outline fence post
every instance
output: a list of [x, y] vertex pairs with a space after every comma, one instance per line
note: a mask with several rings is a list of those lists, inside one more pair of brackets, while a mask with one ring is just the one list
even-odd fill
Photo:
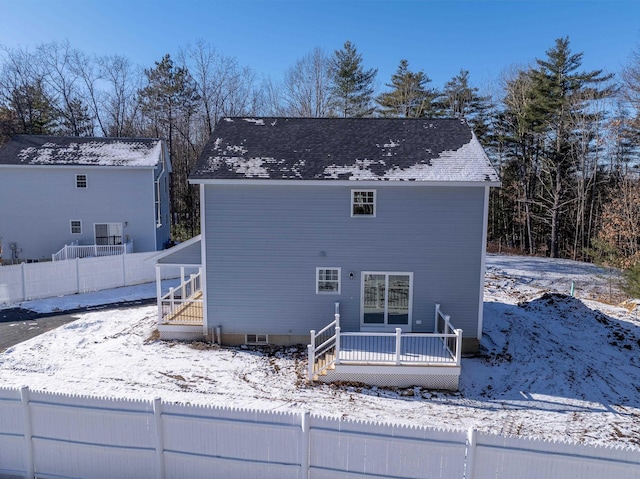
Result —
[[340, 364], [339, 354], [340, 348], [340, 340], [341, 328], [340, 326], [336, 326], [335, 331], [335, 363], [336, 365]]
[[35, 470], [32, 431], [32, 422], [30, 408], [29, 404], [30, 400], [29, 389], [26, 385], [20, 389], [21, 399], [23, 410], [24, 437], [25, 443], [26, 477], [29, 479], [33, 479], [35, 476]]
[[170, 312], [171, 310], [172, 314], [175, 309], [174, 289], [173, 287], [172, 287], [171, 286], [169, 293], [170, 291]]
[[126, 255], [123, 251], [122, 257], [122, 261], [123, 281], [123, 287], [125, 287], [127, 286], [126, 277]]
[[308, 359], [308, 377], [309, 381], [313, 381], [313, 377], [315, 358], [315, 329], [310, 331], [311, 340], [308, 346], [308, 353], [307, 351]]
[[300, 472], [300, 479], [308, 479], [310, 466], [310, 431], [309, 425], [310, 415], [309, 411], [303, 411], [301, 414], [301, 429], [302, 437], [300, 443], [301, 443]]
[[79, 263], [79, 259], [76, 255], [75, 262], [76, 269], [75, 267], [76, 279], [76, 284], [77, 294], [80, 294], [80, 278]]
[[24, 262], [22, 263], [21, 264], [21, 274], [22, 296], [22, 300], [25, 301], [27, 300], [26, 295], [26, 276], [25, 278], [26, 273], [25, 269], [26, 267]]
[[161, 398], [158, 397], [153, 400], [153, 409], [155, 424], [156, 446], [155, 444], [156, 453], [157, 479], [165, 479], [164, 451], [164, 438], [162, 420], [162, 405]]
[[335, 308], [334, 319], [336, 323], [336, 326], [339, 327], [340, 325], [340, 315], [339, 308], [340, 304], [339, 302], [335, 302]]
[[465, 469], [465, 479], [474, 479], [475, 475], [474, 472], [474, 468], [476, 448], [476, 443], [477, 439], [476, 437], [477, 431], [472, 427], [470, 427], [467, 434], [467, 455]]
[[434, 329], [434, 333], [438, 333], [438, 317], [440, 309], [440, 304], [436, 303], [435, 308], [435, 316]]
[[402, 332], [401, 328], [397, 328], [395, 329], [396, 333], [395, 356], [395, 361], [396, 365], [400, 365], [401, 345], [401, 336]]

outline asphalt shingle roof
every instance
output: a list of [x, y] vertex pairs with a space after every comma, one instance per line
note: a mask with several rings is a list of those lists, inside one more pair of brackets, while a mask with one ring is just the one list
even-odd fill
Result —
[[190, 181], [242, 179], [272, 180], [378, 180], [498, 182], [498, 176], [466, 121], [459, 119], [316, 118], [270, 118], [224, 118], [219, 121], [195, 166], [190, 177]]
[[64, 137], [33, 135], [17, 135], [0, 148], [0, 165], [33, 165], [106, 166], [151, 167], [157, 165], [161, 158], [162, 141], [157, 139], [78, 137]]

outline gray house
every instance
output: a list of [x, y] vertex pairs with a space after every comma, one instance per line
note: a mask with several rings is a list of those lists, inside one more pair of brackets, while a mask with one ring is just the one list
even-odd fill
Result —
[[[427, 366], [440, 360], [429, 349], [434, 333], [458, 369], [461, 351], [476, 352], [482, 332], [483, 286], [489, 188], [499, 185], [498, 177], [467, 122], [457, 119], [224, 118], [218, 123], [189, 180], [200, 186], [202, 229], [199, 255], [194, 242], [174, 251], [157, 262], [187, 266], [202, 261], [202, 333], [207, 334], [226, 344], [257, 343], [295, 344], [307, 342], [317, 367], [310, 369], [310, 379], [359, 356], [361, 364], [377, 361], [361, 351], [367, 350], [390, 364], [411, 366], [413, 359], [423, 357]], [[364, 380], [365, 376], [353, 367], [337, 379]], [[338, 342], [344, 357], [326, 350], [331, 341]], [[401, 346], [401, 342], [426, 338], [419, 344]], [[413, 377], [399, 383], [420, 384]], [[457, 375], [455, 383], [445, 383], [443, 387], [457, 388]]]
[[169, 240], [170, 229], [169, 190], [170, 159], [164, 142], [158, 139], [100, 138], [18, 135], [0, 148], [0, 176], [3, 181], [0, 190], [0, 241], [2, 245], [4, 262], [38, 261], [81, 256], [158, 250], [163, 248]]

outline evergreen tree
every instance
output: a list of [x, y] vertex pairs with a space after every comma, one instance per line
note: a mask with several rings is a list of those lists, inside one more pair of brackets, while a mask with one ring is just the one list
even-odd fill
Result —
[[166, 139], [168, 143], [173, 169], [171, 180], [171, 208], [175, 219], [172, 232], [174, 238], [188, 238], [195, 235], [199, 226], [199, 212], [196, 187], [188, 184], [187, 179], [197, 157], [192, 130], [199, 97], [193, 80], [187, 68], [183, 67], [175, 67], [169, 55], [165, 55], [155, 68], [146, 70], [147, 85], [138, 91], [139, 100], [142, 112], [150, 123], [150, 135]]
[[598, 86], [611, 79], [613, 75], [603, 75], [602, 70], [587, 72], [578, 71], [582, 64], [583, 53], [575, 54], [571, 52], [568, 37], [557, 39], [554, 47], [548, 50], [546, 59], [537, 61], [538, 68], [532, 71], [534, 98], [531, 111], [538, 122], [538, 126], [546, 131], [546, 142], [541, 167], [542, 179], [544, 187], [541, 199], [546, 205], [547, 215], [551, 228], [549, 241], [550, 257], [558, 257], [562, 215], [564, 209], [572, 200], [566, 195], [571, 192], [570, 184], [573, 179], [577, 159], [575, 155], [574, 143], [576, 130], [576, 120], [592, 122], [598, 119], [589, 110], [590, 102], [612, 95], [611, 87], [598, 88]]
[[8, 103], [7, 108], [13, 111], [16, 122], [16, 128], [15, 133], [25, 134], [42, 135], [53, 134], [56, 126], [58, 116], [52, 101], [46, 92], [41, 81], [36, 81], [35, 83], [22, 86], [16, 88], [11, 92]]
[[429, 117], [436, 116], [434, 108], [434, 99], [439, 95], [435, 90], [426, 88], [426, 85], [431, 81], [423, 71], [415, 72], [410, 71], [408, 67], [408, 60], [401, 60], [397, 70], [392, 76], [391, 83], [386, 84], [391, 90], [378, 96], [376, 101], [380, 106], [379, 112], [382, 116], [391, 117], [403, 117], [410, 118]]
[[441, 107], [445, 116], [457, 118], [465, 118], [473, 128], [479, 140], [484, 144], [489, 133], [489, 98], [485, 96], [481, 96], [477, 87], [470, 86], [469, 81], [469, 71], [465, 70], [461, 70], [459, 74], [455, 76], [445, 84], [441, 98]]
[[351, 42], [347, 41], [342, 49], [334, 52], [332, 64], [332, 85], [330, 90], [332, 99], [332, 114], [341, 117], [359, 117], [370, 116], [374, 110], [372, 104], [374, 88], [373, 83], [378, 69], [370, 69], [365, 71], [362, 65], [362, 57]]

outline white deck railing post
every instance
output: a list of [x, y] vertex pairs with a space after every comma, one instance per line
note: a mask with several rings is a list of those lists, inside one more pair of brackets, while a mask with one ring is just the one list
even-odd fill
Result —
[[335, 363], [336, 365], [340, 364], [340, 360], [339, 356], [340, 350], [340, 335], [341, 330], [340, 326], [336, 326], [335, 331]]
[[460, 366], [461, 364], [462, 342], [462, 329], [457, 329], [455, 330], [456, 340], [456, 366]]
[[185, 299], [186, 295], [185, 297], [185, 269], [184, 267], [180, 267], [180, 273], [181, 293], [181, 298], [184, 299]]
[[162, 322], [162, 301], [161, 278], [161, 274], [160, 265], [156, 264], [155, 268], [156, 270], [156, 294], [157, 298], [158, 318], [157, 322], [159, 326]]
[[396, 328], [395, 330], [396, 334], [395, 338], [395, 361], [396, 365], [400, 365], [401, 347], [401, 343], [402, 341], [401, 336], [402, 332], [401, 328]]
[[315, 360], [315, 338], [316, 340], [315, 329], [310, 331], [311, 340], [308, 346], [308, 380], [313, 381], [314, 370]]
[[175, 306], [174, 289], [172, 286], [169, 291], [170, 305], [170, 310], [172, 313], [175, 309]]
[[435, 308], [435, 318], [434, 327], [434, 333], [438, 333], [438, 318], [440, 310], [440, 304], [436, 303]]

